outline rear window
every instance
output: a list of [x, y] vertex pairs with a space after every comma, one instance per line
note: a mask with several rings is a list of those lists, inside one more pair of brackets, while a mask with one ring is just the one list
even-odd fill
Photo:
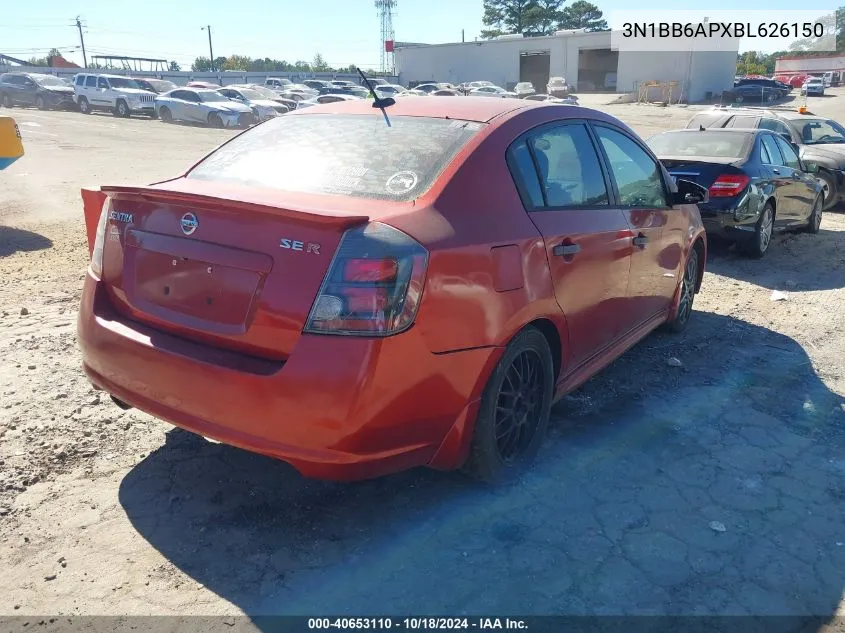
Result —
[[297, 192], [338, 194], [367, 198], [407, 201], [417, 198], [427, 191], [452, 158], [485, 124], [459, 120], [416, 117], [392, 117], [388, 128], [380, 112], [373, 115], [302, 115], [276, 118], [242, 134], [207, 157], [188, 174], [188, 178], [231, 182]]
[[649, 139], [647, 143], [654, 153], [658, 156], [700, 156], [734, 158], [740, 158], [745, 156], [750, 138], [750, 134], [711, 131], [697, 133], [693, 132], [667, 133], [659, 134]]

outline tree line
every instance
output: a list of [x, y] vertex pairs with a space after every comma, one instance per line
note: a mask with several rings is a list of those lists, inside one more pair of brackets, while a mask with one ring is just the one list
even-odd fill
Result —
[[253, 58], [243, 55], [231, 55], [227, 57], [216, 57], [213, 66], [209, 57], [197, 57], [190, 68], [194, 72], [229, 71], [258, 72], [298, 72], [302, 73], [317, 72], [356, 72], [354, 64], [343, 68], [332, 68], [318, 51], [311, 62], [299, 60], [292, 63], [282, 60], [267, 58]]
[[483, 23], [486, 28], [481, 31], [482, 38], [488, 39], [510, 34], [519, 34], [527, 36], [537, 36], [550, 35], [559, 30], [570, 29], [584, 29], [588, 31], [602, 31], [610, 29], [599, 7], [585, 0], [577, 0], [568, 6], [564, 6], [566, 0], [483, 0]]

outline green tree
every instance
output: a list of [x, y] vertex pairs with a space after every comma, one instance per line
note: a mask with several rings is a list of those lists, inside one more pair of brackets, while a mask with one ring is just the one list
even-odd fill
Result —
[[481, 33], [482, 38], [491, 38], [506, 34], [549, 34], [553, 32], [555, 24], [559, 18], [564, 0], [484, 0], [483, 5], [484, 11], [482, 20], [485, 28]]
[[761, 54], [755, 51], [748, 51], [739, 55], [735, 74], [742, 75], [763, 75], [767, 74], [767, 67], [765, 62], [761, 58]]
[[32, 57], [27, 60], [27, 64], [30, 66], [45, 66], [49, 65], [48, 59], [47, 57], [35, 58], [37, 57]]
[[602, 11], [595, 5], [585, 0], [578, 0], [561, 11], [561, 17], [558, 28], [563, 29], [585, 29], [588, 31], [602, 31], [610, 29], [607, 22], [604, 18]]
[[218, 65], [218, 68], [225, 71], [247, 71], [252, 61], [252, 59], [246, 56], [240, 55], [231, 55], [223, 60], [222, 65]]
[[310, 64], [306, 61], [298, 60], [293, 64], [292, 71], [299, 72], [310, 72], [311, 68]]
[[169, 64], [169, 71], [176, 72], [177, 72], [181, 71], [181, 66], [175, 61], [171, 61]]
[[191, 67], [191, 71], [196, 72], [207, 72], [211, 71], [211, 63], [209, 58], [200, 56], [195, 59]]
[[321, 54], [317, 51], [311, 64], [311, 69], [315, 72], [326, 72], [330, 70], [330, 67]]

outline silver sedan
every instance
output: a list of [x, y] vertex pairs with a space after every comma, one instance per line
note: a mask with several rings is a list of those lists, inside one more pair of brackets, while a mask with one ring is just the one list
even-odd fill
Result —
[[247, 127], [257, 121], [255, 115], [249, 106], [229, 99], [216, 90], [202, 89], [178, 88], [156, 97], [155, 102], [156, 113], [163, 122], [181, 121], [199, 123], [204, 123], [212, 127], [223, 128]]

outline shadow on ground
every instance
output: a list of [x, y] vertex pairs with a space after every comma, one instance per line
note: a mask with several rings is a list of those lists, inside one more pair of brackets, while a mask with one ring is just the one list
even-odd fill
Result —
[[821, 230], [815, 235], [799, 231], [776, 234], [766, 255], [760, 260], [750, 258], [735, 247], [715, 239], [709, 239], [707, 270], [718, 275], [748, 282], [773, 290], [782, 290], [794, 292], [836, 289], [845, 287], [845, 231], [824, 229], [824, 219]]
[[[844, 399], [829, 391], [816, 375], [803, 349], [792, 339], [729, 317], [698, 312], [684, 336], [654, 334], [554, 409], [555, 420], [536, 467], [513, 486], [491, 489], [472, 483], [458, 474], [419, 470], [368, 482], [340, 484], [304, 480], [286, 465], [173, 430], [163, 446], [125, 475], [119, 500], [137, 531], [179, 569], [249, 614], [665, 614], [834, 614], [845, 588], [845, 476]], [[669, 367], [669, 356], [681, 358], [684, 367]]]
[[53, 244], [51, 240], [37, 233], [12, 227], [0, 226], [0, 257], [8, 256], [18, 252], [28, 252], [41, 250], [51, 248]]

